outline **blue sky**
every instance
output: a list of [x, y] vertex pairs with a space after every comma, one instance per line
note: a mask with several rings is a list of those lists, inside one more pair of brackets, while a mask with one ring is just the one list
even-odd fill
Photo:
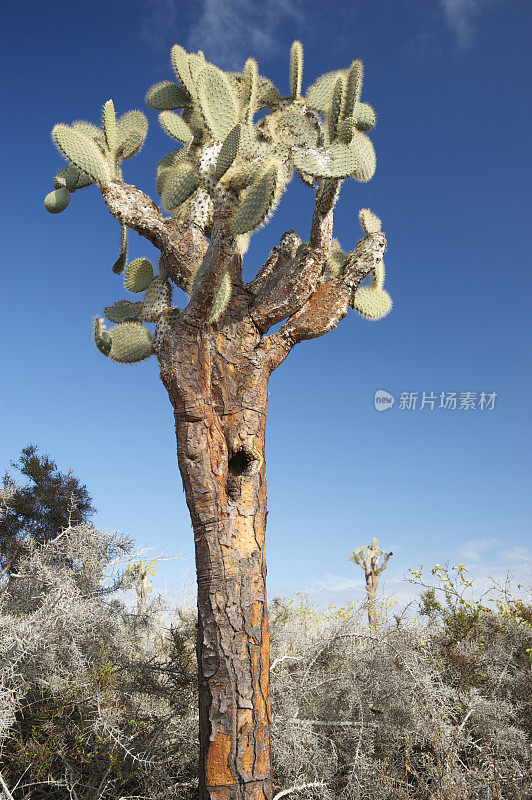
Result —
[[[351, 312], [330, 335], [299, 345], [271, 378], [267, 447], [269, 509], [267, 543], [269, 596], [310, 591], [320, 604], [342, 604], [362, 597], [362, 570], [347, 560], [353, 549], [377, 537], [384, 550], [394, 552], [380, 588], [402, 602], [417, 592], [403, 580], [411, 566], [464, 562], [481, 590], [488, 578], [531, 586], [530, 489], [530, 253], [530, 32], [532, 8], [527, 0], [360, 0], [349, 5], [301, 0], [204, 0], [194, 5], [176, 0], [116, 0], [4, 6], [2, 48], [5, 108], [2, 213], [3, 306], [2, 370], [6, 388], [0, 398], [0, 468], [4, 469], [30, 441], [85, 482], [99, 511], [92, 521], [101, 529], [121, 531], [152, 554], [183, 555], [181, 560], [160, 562], [154, 590], [178, 590], [186, 574], [194, 587], [193, 537], [177, 464], [172, 411], [154, 358], [130, 367], [106, 360], [91, 342], [91, 319], [107, 305], [129, 294], [111, 269], [118, 252], [119, 228], [94, 186], [76, 193], [65, 213], [51, 216], [42, 204], [63, 161], [49, 136], [54, 123], [85, 119], [99, 124], [103, 103], [111, 97], [119, 114], [140, 107], [151, 125], [141, 154], [124, 163], [124, 178], [155, 198], [155, 164], [174, 146], [143, 99], [149, 86], [172, 77], [169, 48], [176, 42], [226, 69], [242, 69], [247, 56], [286, 94], [290, 44], [300, 38], [305, 51], [303, 89], [324, 72], [348, 66], [355, 57], [365, 62], [364, 100], [375, 106], [379, 123], [370, 134], [377, 152], [377, 173], [369, 184], [345, 182], [336, 211], [335, 234], [347, 251], [361, 238], [357, 210], [368, 206], [381, 217], [388, 241], [386, 285], [394, 300], [393, 312], [375, 324]], [[307, 240], [314, 193], [294, 179], [270, 224], [253, 237], [245, 273], [251, 279], [285, 229], [294, 228]], [[474, 393], [496, 393], [494, 408], [438, 408], [441, 392]], [[129, 257], [157, 258], [154, 247], [130, 232]], [[372, 398], [380, 388], [396, 397], [393, 408], [378, 414]], [[401, 393], [419, 393], [416, 409], [401, 408]], [[419, 407], [423, 391], [437, 396], [434, 410]]]

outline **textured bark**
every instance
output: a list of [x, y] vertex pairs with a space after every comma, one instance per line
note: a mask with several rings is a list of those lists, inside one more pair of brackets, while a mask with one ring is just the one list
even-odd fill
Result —
[[[269, 687], [269, 635], [267, 614], [265, 537], [266, 515], [265, 438], [269, 375], [282, 363], [297, 342], [324, 335], [346, 315], [353, 294], [383, 254], [387, 241], [382, 233], [365, 236], [350, 255], [341, 277], [324, 281], [323, 272], [333, 233], [333, 211], [341, 181], [323, 180], [317, 192], [309, 248], [296, 259], [293, 230], [285, 233], [251, 283], [243, 285], [241, 260], [229, 231], [229, 210], [222, 197], [216, 206], [209, 243], [198, 226], [179, 226], [174, 219], [164, 219], [151, 199], [135, 187], [113, 181], [103, 192], [110, 213], [157, 246], [172, 281], [187, 290], [191, 276], [195, 276], [193, 293], [185, 310], [171, 313], [159, 321], [156, 347], [161, 376], [174, 410], [178, 461], [194, 531], [198, 592], [198, 632], [197, 653], [199, 678], [200, 800], [271, 800], [270, 710]], [[215, 324], [207, 321], [223, 275], [229, 269], [233, 287], [230, 304]], [[287, 320], [275, 334], [265, 335], [273, 323]]]
[[161, 375], [174, 409], [179, 465], [194, 531], [198, 588], [198, 646], [200, 721], [200, 799], [223, 800], [237, 798], [263, 800], [271, 796], [269, 669], [269, 635], [267, 614], [265, 537], [266, 517], [265, 439], [268, 372], [267, 362], [255, 349], [261, 337], [247, 314], [241, 314], [248, 297], [241, 291], [242, 304], [233, 305], [231, 319], [208, 331], [189, 326], [182, 319], [167, 339], [161, 361]]

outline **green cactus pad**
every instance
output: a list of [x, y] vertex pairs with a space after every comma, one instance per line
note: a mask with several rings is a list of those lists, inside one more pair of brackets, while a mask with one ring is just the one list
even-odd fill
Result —
[[356, 128], [355, 121], [353, 117], [347, 117], [340, 122], [338, 129], [338, 138], [340, 142], [347, 145], [350, 144], [353, 138], [355, 129]]
[[181, 116], [171, 111], [164, 111], [159, 114], [159, 122], [166, 133], [175, 139], [186, 144], [193, 138], [193, 133]]
[[126, 300], [119, 300], [113, 305], [104, 308], [104, 313], [108, 320], [115, 323], [121, 323], [125, 321], [133, 320], [138, 318], [141, 312], [143, 303], [142, 301], [133, 302]]
[[342, 76], [338, 76], [334, 84], [331, 100], [327, 113], [327, 128], [329, 141], [333, 141], [337, 136], [339, 122], [343, 103], [344, 93], [344, 80]]
[[171, 62], [173, 67], [185, 90], [192, 96], [195, 94], [195, 87], [189, 64], [189, 57], [185, 50], [180, 45], [176, 44], [171, 48]]
[[105, 136], [103, 130], [98, 127], [92, 123], [82, 120], [77, 120], [72, 123], [71, 127], [79, 131], [84, 134], [90, 138], [96, 139], [100, 139], [101, 142], [105, 141]]
[[118, 143], [117, 134], [117, 127], [115, 111], [113, 102], [110, 98], [104, 105], [103, 110], [103, 127], [107, 146], [110, 151], [114, 151], [116, 148]]
[[54, 179], [54, 188], [58, 189], [62, 187], [66, 187], [71, 192], [75, 190], [81, 172], [72, 164], [70, 164], [58, 171]]
[[272, 115], [272, 123], [275, 139], [286, 143], [287, 146], [317, 146], [319, 140], [320, 132], [319, 128], [314, 120], [298, 111], [292, 110], [289, 107], [287, 111], [277, 112]]
[[145, 359], [155, 353], [153, 339], [149, 330], [139, 322], [133, 321], [127, 321], [112, 328], [108, 334], [111, 339], [111, 347], [107, 355], [111, 359], [120, 363], [135, 363]]
[[63, 124], [56, 124], [52, 130], [52, 139], [58, 148], [66, 158], [105, 188], [111, 180], [111, 173], [110, 168], [96, 143], [81, 132]]
[[120, 117], [117, 122], [117, 131], [118, 143], [116, 156], [119, 161], [127, 159], [137, 153], [141, 148], [145, 140], [148, 130], [148, 121], [144, 113], [137, 109], [133, 109]]
[[336, 143], [327, 147], [319, 148], [295, 148], [293, 155], [295, 168], [314, 177], [348, 177], [358, 166], [357, 154], [351, 147], [341, 143]]
[[303, 68], [303, 50], [301, 42], [296, 40], [292, 43], [290, 53], [290, 62], [289, 77], [290, 95], [295, 100], [301, 97], [302, 76]]
[[117, 274], [121, 274], [126, 266], [127, 260], [127, 226], [121, 222], [120, 243], [120, 249], [119, 256], [112, 268], [113, 273]]
[[355, 292], [352, 307], [368, 320], [376, 321], [381, 319], [389, 314], [394, 303], [386, 290], [370, 287], [361, 287]]
[[215, 322], [222, 316], [228, 305], [231, 297], [232, 289], [232, 284], [229, 271], [226, 271], [222, 280], [222, 283], [218, 292], [211, 311], [207, 319], [208, 324]]
[[237, 156], [240, 144], [242, 129], [242, 124], [237, 124], [229, 133], [224, 141], [221, 149], [219, 153], [213, 173], [214, 180], [219, 180], [227, 171], [233, 163]]
[[173, 110], [188, 107], [190, 104], [190, 96], [180, 87], [176, 84], [170, 81], [162, 81], [152, 86], [148, 91], [145, 98], [146, 103], [152, 108], [159, 111], [168, 110]]
[[190, 72], [194, 85], [196, 85], [197, 78], [201, 70], [206, 64], [211, 62], [206, 62], [205, 58], [201, 51], [198, 51], [198, 53], [188, 53], [188, 59]]
[[355, 169], [351, 172], [351, 176], [356, 180], [362, 182], [368, 182], [373, 176], [376, 169], [376, 154], [372, 143], [367, 135], [355, 129], [349, 148], [357, 161]]
[[238, 121], [238, 103], [229, 81], [223, 72], [212, 65], [206, 64], [200, 72], [197, 78], [197, 94], [204, 119], [215, 140], [223, 141]]
[[137, 293], [146, 290], [153, 278], [153, 267], [150, 261], [144, 258], [137, 258], [130, 262], [126, 269], [124, 278], [126, 287], [129, 291]]
[[147, 322], [156, 322], [159, 316], [166, 308], [170, 307], [172, 292], [172, 288], [165, 276], [157, 275], [151, 282], [146, 291], [144, 302], [141, 305], [141, 319]]
[[95, 343], [100, 352], [105, 355], [108, 356], [111, 350], [112, 342], [110, 334], [106, 332], [103, 324], [104, 320], [98, 317], [94, 318], [94, 324], [93, 331]]
[[374, 109], [369, 104], [363, 103], [357, 103], [354, 112], [354, 116], [357, 129], [361, 131], [369, 131], [376, 125], [376, 117]]
[[362, 208], [359, 213], [359, 219], [362, 229], [365, 234], [373, 234], [381, 231], [382, 225], [380, 218], [367, 208]]
[[251, 125], [253, 122], [253, 117], [257, 109], [258, 87], [258, 65], [254, 58], [249, 58], [246, 62], [243, 73], [242, 81], [240, 85], [240, 95], [239, 99], [240, 109], [240, 118], [242, 122]]
[[305, 99], [307, 105], [312, 109], [322, 113], [326, 113], [329, 107], [335, 83], [338, 77], [344, 77], [346, 74], [346, 70], [338, 70], [326, 73], [319, 78], [307, 91]]
[[165, 209], [171, 212], [184, 202], [195, 192], [199, 185], [199, 177], [195, 166], [187, 159], [183, 159], [165, 176], [163, 185], [162, 200]]
[[70, 201], [70, 193], [66, 186], [62, 186], [47, 194], [44, 200], [44, 206], [48, 212], [54, 214], [59, 213], [66, 209]]
[[274, 160], [267, 167], [259, 179], [246, 194], [233, 216], [231, 226], [233, 234], [244, 234], [260, 226], [272, 211], [278, 193], [280, 180], [280, 165]]
[[363, 77], [363, 63], [358, 59], [353, 61], [347, 73], [346, 80], [345, 102], [342, 111], [342, 117], [353, 116], [354, 110], [360, 99]]

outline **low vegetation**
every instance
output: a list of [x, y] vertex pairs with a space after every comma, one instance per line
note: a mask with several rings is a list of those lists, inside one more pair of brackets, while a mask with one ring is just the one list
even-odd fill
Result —
[[[415, 569], [413, 581], [427, 587], [419, 605], [419, 619], [408, 622], [398, 613], [389, 618], [389, 602], [376, 598], [374, 625], [366, 626], [367, 603], [320, 611], [306, 595], [270, 600], [272, 735], [274, 798], [369, 800], [412, 798], [423, 800], [524, 800], [531, 797], [532, 606], [503, 592], [496, 609], [465, 602], [460, 591], [467, 581], [463, 564], [456, 575], [438, 564], [433, 572], [441, 584], [431, 588]], [[84, 523], [70, 526], [46, 543], [32, 541], [12, 572], [0, 582], [0, 786], [8, 800], [139, 800], [197, 800], [197, 766], [196, 611], [174, 608], [169, 626], [162, 622], [169, 610], [160, 596], [147, 603], [146, 582], [131, 584], [132, 542]], [[144, 592], [134, 613], [116, 595], [128, 588]], [[4, 506], [9, 503], [9, 492], [3, 491]]]

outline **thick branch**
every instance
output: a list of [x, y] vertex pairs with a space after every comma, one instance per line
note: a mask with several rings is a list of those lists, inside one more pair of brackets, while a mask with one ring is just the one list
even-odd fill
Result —
[[[194, 290], [190, 300], [185, 310], [181, 316], [181, 321], [185, 324], [200, 325], [206, 321], [212, 309], [226, 270], [234, 273], [242, 262], [242, 257], [235, 253], [236, 239], [230, 232], [231, 209], [229, 205], [220, 203], [216, 207], [211, 240], [198, 272], [194, 279]], [[235, 258], [239, 263], [235, 265]]]
[[333, 211], [339, 192], [341, 181], [337, 179], [326, 179], [321, 181], [317, 192], [311, 229], [310, 248], [297, 258], [289, 257], [290, 253], [283, 254], [282, 246], [274, 249], [258, 276], [249, 286], [253, 287], [260, 278], [260, 286], [249, 312], [260, 331], [264, 333], [274, 324], [290, 316], [300, 309], [315, 290], [325, 262], [330, 250], [333, 231]]
[[346, 315], [354, 292], [362, 283], [382, 257], [386, 247], [386, 240], [383, 233], [369, 234], [358, 243], [355, 249], [348, 257], [342, 276], [322, 282], [300, 310], [291, 316], [278, 332], [264, 338], [259, 348], [266, 352], [271, 371], [281, 364], [295, 345], [302, 340], [316, 338], [332, 330]]
[[146, 238], [160, 250], [163, 255], [166, 268], [171, 278], [178, 286], [186, 291], [191, 276], [197, 269], [207, 251], [208, 243], [198, 227], [192, 224], [185, 227], [178, 224], [174, 217], [165, 219], [151, 198], [133, 185], [119, 182], [111, 182], [102, 192], [108, 209], [119, 221]]

